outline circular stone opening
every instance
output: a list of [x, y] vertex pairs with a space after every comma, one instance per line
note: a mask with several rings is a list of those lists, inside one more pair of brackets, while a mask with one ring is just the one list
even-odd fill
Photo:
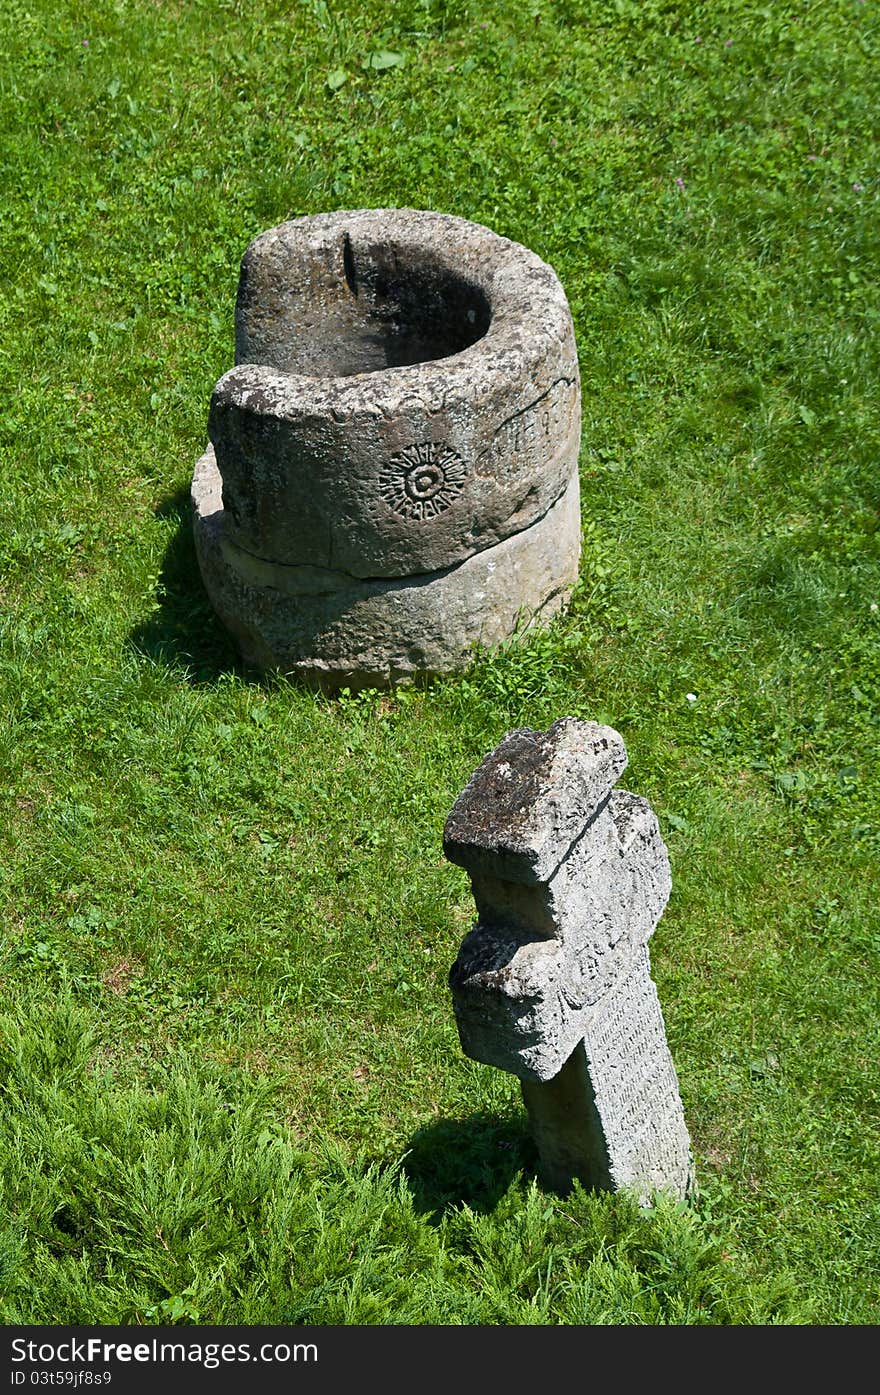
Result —
[[[271, 321], [260, 317], [260, 324], [239, 325], [237, 361], [262, 363], [283, 372], [315, 377], [344, 377], [446, 358], [471, 346], [487, 333], [492, 310], [485, 292], [466, 276], [445, 264], [433, 249], [377, 241], [354, 230], [323, 243], [298, 247], [290, 261], [274, 264], [278, 277]], [[437, 483], [427, 466], [426, 471], [414, 473], [408, 485], [413, 498], [429, 498]], [[245, 259], [240, 301], [251, 302], [258, 290], [265, 304], [265, 286], [250, 285], [251, 271]]]

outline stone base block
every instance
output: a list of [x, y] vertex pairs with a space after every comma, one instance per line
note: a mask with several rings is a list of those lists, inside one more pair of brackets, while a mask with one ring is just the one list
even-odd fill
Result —
[[245, 662], [261, 670], [295, 675], [324, 689], [382, 687], [420, 675], [440, 675], [464, 669], [477, 648], [491, 648], [546, 621], [565, 604], [577, 577], [580, 546], [579, 484], [576, 469], [558, 501], [531, 526], [443, 570], [396, 578], [366, 579], [320, 567], [287, 565], [265, 561], [235, 546], [227, 536], [221, 479], [211, 446], [196, 464], [192, 488], [195, 545], [204, 582], [217, 614], [236, 639]]

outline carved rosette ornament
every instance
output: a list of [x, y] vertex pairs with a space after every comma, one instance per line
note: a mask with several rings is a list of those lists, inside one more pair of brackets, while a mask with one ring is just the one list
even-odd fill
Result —
[[446, 445], [427, 442], [404, 449], [391, 458], [379, 475], [379, 491], [389, 507], [404, 518], [415, 520], [432, 519], [450, 507], [463, 488], [467, 473], [466, 467], [460, 456]]

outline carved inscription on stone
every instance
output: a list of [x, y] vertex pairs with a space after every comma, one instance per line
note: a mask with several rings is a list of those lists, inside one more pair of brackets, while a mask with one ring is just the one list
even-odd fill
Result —
[[379, 492], [392, 510], [408, 520], [422, 520], [435, 517], [449, 508], [463, 488], [467, 475], [467, 467], [459, 455], [447, 444], [428, 442], [405, 448], [392, 457], [383, 468], [378, 477]]
[[475, 472], [481, 478], [508, 482], [531, 470], [536, 460], [545, 453], [549, 441], [566, 440], [577, 419], [578, 403], [577, 383], [569, 379], [557, 379], [548, 390], [528, 406], [505, 419], [496, 430], [488, 448], [476, 459]]
[[670, 1172], [682, 1174], [674, 1179], [683, 1190], [687, 1182], [688, 1142], [675, 1070], [666, 1040], [663, 1018], [645, 949], [624, 982], [608, 995], [587, 1030], [584, 1041], [596, 1102], [617, 1185], [644, 1183], [669, 1184]]

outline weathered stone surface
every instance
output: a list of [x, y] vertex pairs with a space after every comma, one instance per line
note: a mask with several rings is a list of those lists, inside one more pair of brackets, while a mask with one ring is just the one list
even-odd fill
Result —
[[581, 832], [587, 819], [604, 803], [627, 763], [623, 741], [611, 727], [564, 718], [544, 733], [523, 729], [512, 732], [483, 761], [451, 811], [444, 830], [444, 852], [447, 858], [473, 871], [502, 869], [507, 880], [532, 884], [546, 881], [570, 848], [575, 834]]
[[469, 870], [479, 919], [463, 943], [449, 978], [462, 1047], [469, 1056], [519, 1075], [547, 1178], [553, 1186], [577, 1176], [590, 1186], [635, 1186], [646, 1196], [654, 1186], [685, 1194], [690, 1178], [689, 1143], [656, 991], [650, 977], [647, 943], [665, 906], [671, 887], [668, 858], [653, 811], [644, 799], [612, 787], [627, 763], [623, 742], [613, 728], [565, 718], [543, 733], [523, 729], [510, 733], [482, 763], [451, 811], [444, 833], [445, 855]]
[[479, 225], [441, 214], [388, 209], [342, 212], [295, 220], [258, 236], [244, 257], [236, 317], [236, 367], [219, 380], [213, 396], [208, 425], [221, 475], [230, 541], [268, 561], [328, 568], [367, 578], [428, 573], [454, 564], [528, 527], [546, 513], [569, 485], [578, 455], [580, 432], [579, 378], [572, 320], [557, 276], [535, 254]]
[[655, 985], [650, 978], [649, 951], [644, 947], [626, 977], [604, 998], [590, 1019], [584, 1038], [584, 1048], [607, 1153], [610, 1183], [615, 1187], [667, 1188], [684, 1195], [689, 1188], [691, 1172], [690, 1145], [682, 1110], [676, 1073], [667, 1044], [663, 1017]]
[[624, 791], [616, 791], [589, 819], [589, 827], [578, 836], [548, 881], [531, 887], [507, 879], [505, 863], [496, 876], [481, 869], [471, 876], [480, 921], [463, 942], [453, 973], [456, 1013], [463, 1046], [468, 1054], [529, 1079], [547, 1080], [555, 1076], [587, 1029], [597, 1003], [626, 973], [656, 925], [670, 891], [668, 863], [655, 818], [646, 802]]
[[[387, 209], [346, 211], [293, 220], [255, 238], [243, 258], [236, 312], [236, 364], [215, 387], [209, 414], [211, 449], [199, 462], [193, 488], [200, 561], [215, 608], [237, 637], [246, 660], [265, 668], [351, 676], [451, 671], [467, 662], [475, 645], [492, 646], [523, 628], [518, 617], [547, 617], [565, 601], [576, 578], [581, 534], [573, 525], [579, 502], [580, 387], [573, 328], [565, 295], [553, 270], [527, 249], [467, 220], [429, 212]], [[213, 469], [220, 480], [220, 509], [204, 506]], [[472, 605], [466, 604], [465, 584], [475, 588]], [[403, 628], [393, 635], [395, 612]]]
[[[217, 613], [236, 639], [246, 663], [295, 675], [324, 688], [383, 686], [421, 674], [445, 674], [463, 668], [477, 646], [489, 648], [548, 619], [562, 606], [576, 578], [576, 563], [571, 560], [581, 530], [576, 482], [527, 534], [515, 535], [449, 569], [426, 576], [368, 581], [326, 569], [279, 566], [242, 553], [227, 541], [218, 473], [211, 448], [198, 462], [193, 480], [194, 536], [202, 575]], [[567, 571], [560, 572], [559, 549], [570, 558]]]

